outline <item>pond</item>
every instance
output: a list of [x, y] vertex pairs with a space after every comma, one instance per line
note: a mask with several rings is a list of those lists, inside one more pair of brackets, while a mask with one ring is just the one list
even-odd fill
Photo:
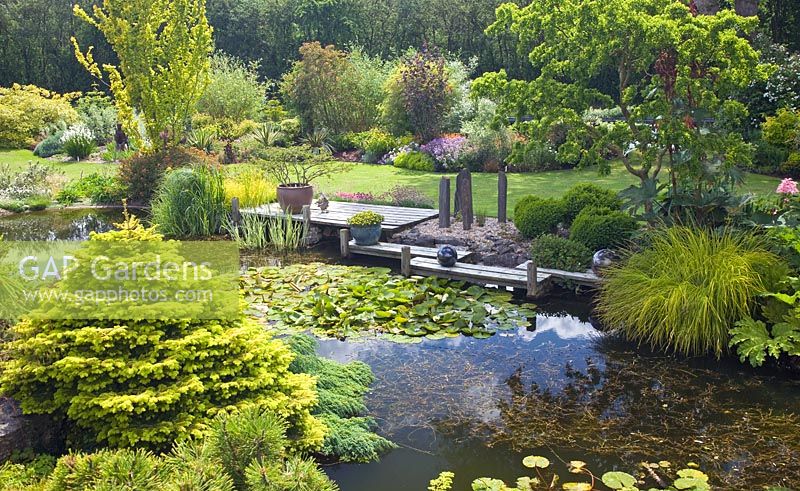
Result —
[[[362, 360], [371, 366], [377, 379], [367, 401], [379, 433], [393, 440], [399, 447], [374, 464], [331, 464], [325, 469], [344, 491], [425, 490], [429, 480], [445, 470], [456, 472], [455, 490], [470, 489], [469, 482], [478, 477], [496, 477], [512, 484], [518, 476], [529, 475], [520, 462], [525, 455], [536, 454], [550, 458], [564, 478], [567, 468], [559, 461], [584, 460], [595, 473], [616, 469], [635, 472], [640, 461], [670, 461], [677, 467], [694, 461], [723, 489], [755, 489], [765, 484], [792, 486], [800, 481], [800, 420], [799, 383], [768, 372], [752, 370], [735, 360], [687, 359], [655, 354], [606, 335], [592, 321], [590, 300], [558, 291], [550, 301], [538, 304], [535, 325], [483, 339], [462, 337], [411, 344], [398, 344], [372, 337], [349, 341], [321, 340], [319, 353], [340, 361]], [[0, 218], [0, 233], [10, 240], [86, 239], [90, 231], [107, 231], [122, 215], [116, 210], [64, 210]], [[276, 261], [336, 261], [336, 247], [329, 244], [301, 256]], [[276, 264], [275, 258], [252, 254], [242, 258], [244, 265]]]
[[[734, 361], [720, 362], [704, 359], [684, 359], [652, 354], [604, 335], [593, 326], [586, 299], [563, 296], [559, 300], [540, 305], [535, 327], [482, 340], [463, 337], [411, 345], [400, 345], [375, 339], [352, 342], [329, 340], [321, 342], [320, 354], [340, 361], [361, 360], [373, 367], [377, 381], [367, 403], [378, 424], [378, 431], [400, 446], [377, 463], [335, 465], [326, 469], [345, 491], [426, 489], [428, 481], [445, 469], [456, 473], [455, 489], [470, 489], [470, 482], [477, 477], [496, 477], [511, 483], [527, 473], [520, 460], [527, 454], [545, 455], [554, 463], [576, 459], [586, 461], [591, 470], [601, 473], [615, 468], [635, 473], [639, 462], [667, 460], [680, 467], [694, 461], [725, 489], [754, 489], [766, 483], [787, 485], [800, 482], [800, 428], [795, 413], [800, 412], [797, 396], [798, 384], [768, 374], [758, 375]], [[563, 478], [567, 476], [566, 465], [557, 465]]]
[[22, 241], [87, 240], [91, 231], [103, 232], [113, 229], [113, 224], [122, 220], [122, 211], [115, 209], [87, 209], [74, 209], [52, 210], [19, 214], [0, 217], [0, 236], [9, 241]]

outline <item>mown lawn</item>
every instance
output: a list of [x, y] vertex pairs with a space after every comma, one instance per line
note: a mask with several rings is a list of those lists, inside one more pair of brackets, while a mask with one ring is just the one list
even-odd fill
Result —
[[57, 169], [65, 174], [68, 179], [77, 179], [82, 176], [97, 172], [116, 171], [116, 164], [102, 163], [70, 162], [60, 163], [38, 158], [30, 150], [0, 150], [0, 167], [8, 166], [14, 171], [23, 169], [31, 162], [40, 162], [52, 165]]
[[[378, 195], [398, 185], [412, 186], [434, 199], [438, 197], [438, 187], [441, 174], [413, 171], [387, 166], [360, 164], [341, 164], [348, 167], [347, 171], [322, 179], [315, 183], [319, 190], [332, 194], [337, 191], [354, 192], [368, 192]], [[592, 169], [572, 170], [508, 175], [509, 189], [509, 214], [513, 209], [514, 205], [521, 197], [531, 194], [547, 197], [558, 197], [577, 183], [590, 182], [619, 191], [638, 181], [621, 167], [613, 167], [610, 175], [602, 176]], [[87, 174], [115, 169], [116, 164], [82, 163], [57, 163], [37, 158], [28, 150], [0, 151], [0, 166], [8, 165], [14, 170], [24, 168], [30, 161], [41, 161], [50, 163], [72, 180]], [[476, 173], [472, 175], [475, 211], [492, 216], [497, 214], [497, 174]], [[781, 179], [748, 173], [742, 191], [763, 194], [772, 194]], [[451, 192], [455, 187], [455, 174], [448, 174], [451, 178]]]
[[[432, 198], [437, 199], [439, 181], [442, 175], [395, 168], [390, 166], [383, 166], [360, 164], [353, 164], [350, 170], [318, 181], [317, 187], [330, 194], [336, 191], [382, 193], [397, 185], [406, 185], [413, 186]], [[637, 179], [620, 166], [613, 168], [610, 175], [602, 176], [592, 169], [553, 171], [540, 173], [508, 174], [509, 194], [509, 214], [511, 214], [515, 203], [522, 197], [531, 194], [546, 197], [559, 197], [575, 184], [589, 182], [618, 191], [636, 183]], [[497, 208], [497, 174], [476, 173], [472, 175], [475, 211], [485, 213], [490, 216], [496, 216]], [[781, 179], [748, 173], [741, 192], [752, 192], [758, 194], [768, 194], [773, 192]], [[451, 192], [455, 191], [455, 174], [448, 174], [451, 178]]]

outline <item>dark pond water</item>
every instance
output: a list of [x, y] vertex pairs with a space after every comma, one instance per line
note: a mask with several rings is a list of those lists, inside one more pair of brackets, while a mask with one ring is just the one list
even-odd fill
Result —
[[[374, 338], [351, 341], [322, 340], [320, 354], [340, 361], [361, 360], [372, 366], [377, 380], [367, 402], [381, 432], [400, 446], [377, 463], [331, 465], [325, 469], [344, 491], [401, 491], [426, 489], [428, 481], [444, 470], [456, 472], [455, 490], [469, 489], [471, 480], [490, 475], [510, 482], [527, 473], [520, 460], [527, 454], [546, 455], [566, 477], [562, 461], [585, 460], [593, 471], [622, 470], [635, 472], [638, 462], [667, 460], [678, 466], [694, 461], [711, 474], [719, 489], [760, 489], [764, 484], [800, 487], [800, 407], [799, 384], [773, 374], [749, 370], [736, 360], [684, 359], [654, 354], [606, 336], [592, 325], [589, 301], [564, 293], [539, 306], [535, 327], [480, 340], [463, 337], [404, 346]], [[118, 211], [75, 210], [26, 214], [0, 219], [0, 233], [10, 240], [78, 240], [87, 238], [90, 231], [106, 231], [122, 217]], [[241, 257], [245, 266], [316, 260], [335, 261], [336, 244], [316, 248], [311, 254], [279, 259], [252, 254]]]
[[585, 460], [593, 471], [621, 470], [636, 471], [638, 462], [667, 460], [678, 466], [694, 461], [711, 474], [721, 489], [757, 489], [767, 483], [787, 486], [800, 484], [800, 428], [794, 413], [800, 412], [797, 383], [744, 369], [736, 361], [688, 360], [650, 354], [604, 336], [592, 324], [586, 299], [562, 299], [540, 306], [535, 328], [481, 340], [463, 337], [414, 345], [400, 345], [375, 339], [356, 342], [322, 341], [319, 352], [339, 361], [362, 360], [372, 367], [378, 380], [367, 402], [381, 432], [400, 446], [376, 464], [337, 464], [326, 469], [344, 491], [391, 490], [426, 490], [428, 481], [444, 470], [456, 472], [455, 490], [467, 490], [474, 478], [492, 476], [513, 484], [518, 476], [528, 475], [520, 460], [527, 454], [546, 455], [569, 478], [562, 461]]
[[7, 240], [13, 241], [70, 240], [87, 240], [91, 231], [104, 232], [113, 228], [113, 223], [120, 222], [122, 218], [122, 212], [118, 210], [96, 209], [67, 209], [17, 214], [0, 218], [0, 234]]

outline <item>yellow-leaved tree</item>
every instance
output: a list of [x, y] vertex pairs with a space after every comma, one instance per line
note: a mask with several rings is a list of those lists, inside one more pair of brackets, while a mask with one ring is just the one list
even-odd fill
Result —
[[[119, 58], [119, 65], [104, 64], [100, 66], [94, 59], [91, 46], [84, 52], [73, 37], [72, 41], [78, 61], [96, 78], [108, 86], [114, 97], [119, 120], [128, 136], [141, 146], [165, 147], [179, 142], [198, 101], [209, 81], [210, 55], [213, 48], [212, 29], [207, 20], [204, 0], [103, 0], [102, 5], [94, 5], [90, 14], [76, 3], [74, 14], [100, 30]], [[144, 122], [147, 141], [143, 141], [135, 117], [136, 112]]]

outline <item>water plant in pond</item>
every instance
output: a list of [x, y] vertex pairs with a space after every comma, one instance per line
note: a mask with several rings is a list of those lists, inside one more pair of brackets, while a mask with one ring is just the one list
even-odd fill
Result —
[[715, 231], [685, 227], [672, 227], [658, 230], [651, 234], [649, 244], [644, 250], [630, 254], [625, 262], [607, 269], [607, 281], [602, 285], [598, 301], [598, 310], [603, 321], [609, 328], [621, 331], [631, 340], [688, 355], [700, 355], [711, 353], [719, 357], [728, 350], [729, 335], [728, 330], [733, 324], [751, 313], [761, 292], [768, 291], [784, 278], [788, 268], [781, 259], [767, 250], [766, 244], [757, 237], [729, 230]]
[[[578, 460], [573, 460], [568, 463], [568, 471], [573, 474], [587, 476], [591, 481], [564, 482], [560, 488], [566, 491], [590, 491], [604, 489], [628, 491], [639, 491], [639, 486], [650, 484], [660, 486], [656, 488], [648, 486], [649, 491], [683, 490], [688, 491], [707, 491], [711, 489], [708, 476], [699, 470], [691, 468], [682, 469], [673, 474], [670, 462], [663, 461], [656, 464], [643, 462], [641, 466], [642, 470], [637, 478], [628, 473], [617, 471], [606, 472], [601, 476], [597, 476], [587, 468], [586, 463]], [[484, 477], [474, 480], [471, 487], [473, 491], [528, 491], [556, 489], [558, 483], [561, 479], [557, 473], [548, 470], [550, 463], [548, 458], [532, 455], [523, 459], [523, 465], [535, 471], [536, 476], [524, 476], [517, 479], [515, 487], [508, 486], [502, 480]], [[453, 474], [449, 472], [442, 472], [439, 477], [431, 481], [429, 489], [433, 491], [450, 491]]]
[[242, 275], [242, 288], [255, 313], [265, 319], [275, 329], [293, 331], [311, 330], [318, 335], [342, 338], [377, 332], [387, 335], [390, 339], [407, 342], [424, 337], [439, 339], [463, 334], [485, 339], [500, 330], [508, 330], [530, 325], [529, 319], [533, 314], [532, 309], [513, 305], [510, 294], [474, 286], [466, 288], [463, 282], [452, 282], [433, 277], [425, 278], [417, 277], [405, 278], [392, 274], [388, 268], [369, 268], [314, 263], [294, 265], [282, 268], [268, 267], [249, 270]]

